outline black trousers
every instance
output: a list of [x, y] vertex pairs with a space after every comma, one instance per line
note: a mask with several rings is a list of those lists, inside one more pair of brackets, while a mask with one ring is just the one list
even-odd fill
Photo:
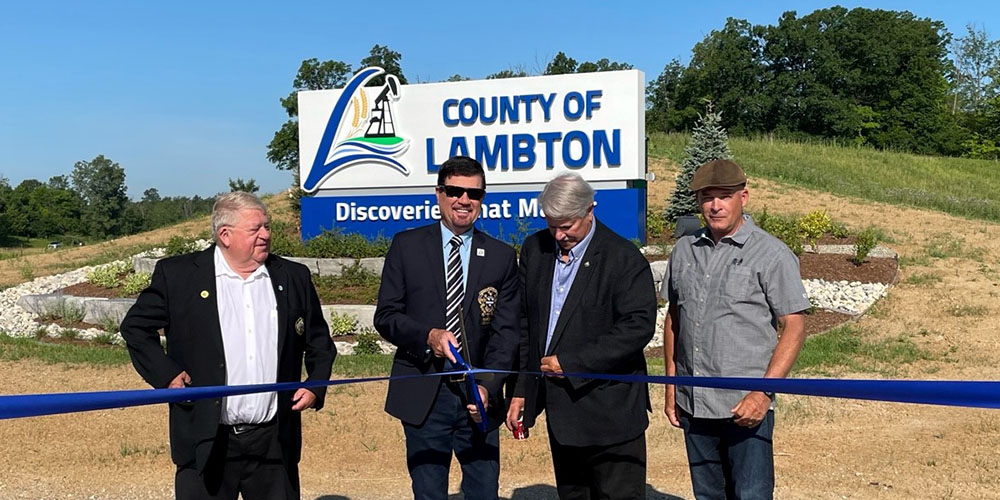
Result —
[[234, 433], [231, 427], [220, 425], [209, 461], [204, 471], [200, 471], [193, 466], [178, 466], [175, 476], [175, 495], [178, 500], [236, 500], [241, 493], [244, 500], [296, 500], [300, 499], [297, 464], [284, 465], [278, 438], [278, 427], [272, 422], [238, 434]]
[[646, 472], [646, 445], [644, 432], [632, 440], [607, 446], [568, 446], [557, 443], [549, 432], [558, 495], [561, 500], [581, 500], [630, 499], [645, 498]]

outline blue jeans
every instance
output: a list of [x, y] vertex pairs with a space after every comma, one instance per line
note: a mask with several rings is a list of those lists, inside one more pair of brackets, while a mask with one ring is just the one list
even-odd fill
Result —
[[464, 382], [460, 384], [442, 382], [434, 404], [425, 422], [419, 426], [403, 423], [403, 428], [406, 441], [407, 466], [411, 477], [414, 498], [420, 500], [443, 500], [448, 498], [448, 477], [453, 451], [461, 466], [462, 472], [461, 490], [466, 500], [494, 500], [498, 498], [499, 454], [499, 430], [495, 429], [483, 434], [471, 420], [462, 395], [465, 388]]
[[680, 420], [685, 433], [685, 440], [694, 494], [697, 500], [769, 500], [773, 498], [774, 476], [772, 438], [774, 422], [773, 411], [768, 411], [764, 419], [758, 426], [749, 428], [736, 425], [732, 419], [715, 419], [695, 418], [681, 410]]

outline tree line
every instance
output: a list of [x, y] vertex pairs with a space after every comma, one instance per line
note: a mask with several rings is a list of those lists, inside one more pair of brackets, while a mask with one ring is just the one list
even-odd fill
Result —
[[985, 31], [968, 25], [964, 36], [952, 37], [942, 22], [914, 16], [911, 12], [834, 7], [799, 16], [793, 11], [784, 13], [774, 25], [755, 25], [741, 19], [731, 18], [693, 47], [691, 60], [686, 66], [673, 59], [647, 88], [647, 131], [671, 131], [692, 129], [709, 99], [722, 116], [722, 126], [739, 135], [770, 134], [788, 138], [825, 138], [878, 148], [929, 154], [997, 159], [1000, 152], [1000, 87], [1000, 41], [990, 41]]
[[[882, 149], [1000, 160], [1000, 40], [991, 40], [985, 30], [969, 25], [962, 36], [954, 37], [941, 21], [916, 16], [906, 11], [834, 7], [799, 16], [795, 11], [786, 12], [772, 25], [755, 25], [746, 20], [731, 18], [693, 47], [689, 63], [670, 61], [656, 78], [649, 81], [646, 91], [646, 132], [692, 131], [710, 103], [721, 118], [720, 125], [735, 136], [769, 135], [792, 139], [828, 139]], [[291, 92], [279, 101], [289, 116], [268, 146], [267, 157], [279, 170], [298, 170], [297, 91], [341, 88], [357, 69], [378, 65], [407, 83], [401, 64], [402, 55], [386, 46], [375, 45], [356, 67], [344, 61], [311, 59], [303, 61], [294, 79]], [[521, 64], [484, 76], [488, 79], [631, 69], [632, 64], [605, 59], [579, 62], [561, 51], [548, 62], [531, 70]], [[454, 74], [444, 81], [471, 80], [466, 75]]]
[[[154, 229], [211, 212], [215, 197], [161, 196], [156, 188], [145, 189], [141, 200], [135, 201], [128, 198], [125, 181], [125, 171], [119, 164], [99, 154], [93, 160], [76, 162], [70, 175], [55, 176], [44, 182], [34, 179], [26, 179], [15, 187], [11, 186], [8, 179], [0, 176], [0, 245], [9, 246], [17, 244], [17, 238], [36, 238], [69, 237], [81, 240], [116, 237]], [[255, 192], [260, 189], [255, 180], [229, 179], [230, 190]]]

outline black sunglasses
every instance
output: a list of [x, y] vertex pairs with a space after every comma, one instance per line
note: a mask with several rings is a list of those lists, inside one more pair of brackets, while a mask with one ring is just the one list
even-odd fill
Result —
[[477, 201], [482, 200], [485, 194], [485, 189], [479, 188], [467, 188], [458, 186], [446, 185], [440, 185], [436, 187], [440, 190], [443, 190], [448, 197], [456, 198], [460, 198], [463, 194], [467, 194], [470, 200], [475, 200]]

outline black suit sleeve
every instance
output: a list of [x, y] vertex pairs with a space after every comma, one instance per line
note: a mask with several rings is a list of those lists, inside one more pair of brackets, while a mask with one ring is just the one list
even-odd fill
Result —
[[[509, 249], [505, 249], [506, 262], [503, 280], [499, 290], [493, 319], [491, 323], [493, 333], [489, 337], [484, 359], [484, 368], [502, 370], [514, 370], [515, 354], [519, 350], [520, 336], [520, 305], [518, 275], [513, 252]], [[479, 383], [486, 388], [491, 396], [499, 401], [505, 378], [501, 376], [495, 376], [486, 380], [480, 380]]]
[[[317, 293], [307, 271], [304, 278], [299, 278], [305, 282], [300, 285], [306, 287], [308, 300], [305, 339], [304, 362], [307, 373], [307, 381], [325, 381], [330, 379], [333, 365], [337, 352], [329, 333], [329, 328], [325, 320]], [[313, 387], [309, 389], [317, 396], [313, 408], [317, 410], [321, 409], [325, 402], [326, 386], [322, 387]]]
[[415, 320], [407, 315], [406, 300], [406, 287], [404, 255], [406, 250], [402, 248], [401, 239], [397, 236], [392, 243], [385, 259], [373, 323], [380, 335], [388, 341], [417, 359], [428, 359], [427, 338], [432, 328]]
[[166, 355], [160, 340], [159, 330], [167, 327], [169, 322], [169, 313], [165, 272], [161, 261], [155, 265], [150, 286], [141, 292], [136, 301], [123, 319], [120, 330], [128, 348], [134, 366], [145, 381], [155, 388], [166, 388], [173, 379], [184, 369]]
[[[592, 342], [561, 346], [557, 357], [564, 372], [587, 373], [615, 373], [621, 366], [642, 353], [655, 331], [656, 303], [650, 266], [638, 251], [624, 252], [615, 259], [621, 261], [620, 272], [613, 281], [615, 287], [608, 313], [615, 319], [610, 331], [595, 336]], [[566, 379], [577, 388], [589, 381], [582, 379]]]

